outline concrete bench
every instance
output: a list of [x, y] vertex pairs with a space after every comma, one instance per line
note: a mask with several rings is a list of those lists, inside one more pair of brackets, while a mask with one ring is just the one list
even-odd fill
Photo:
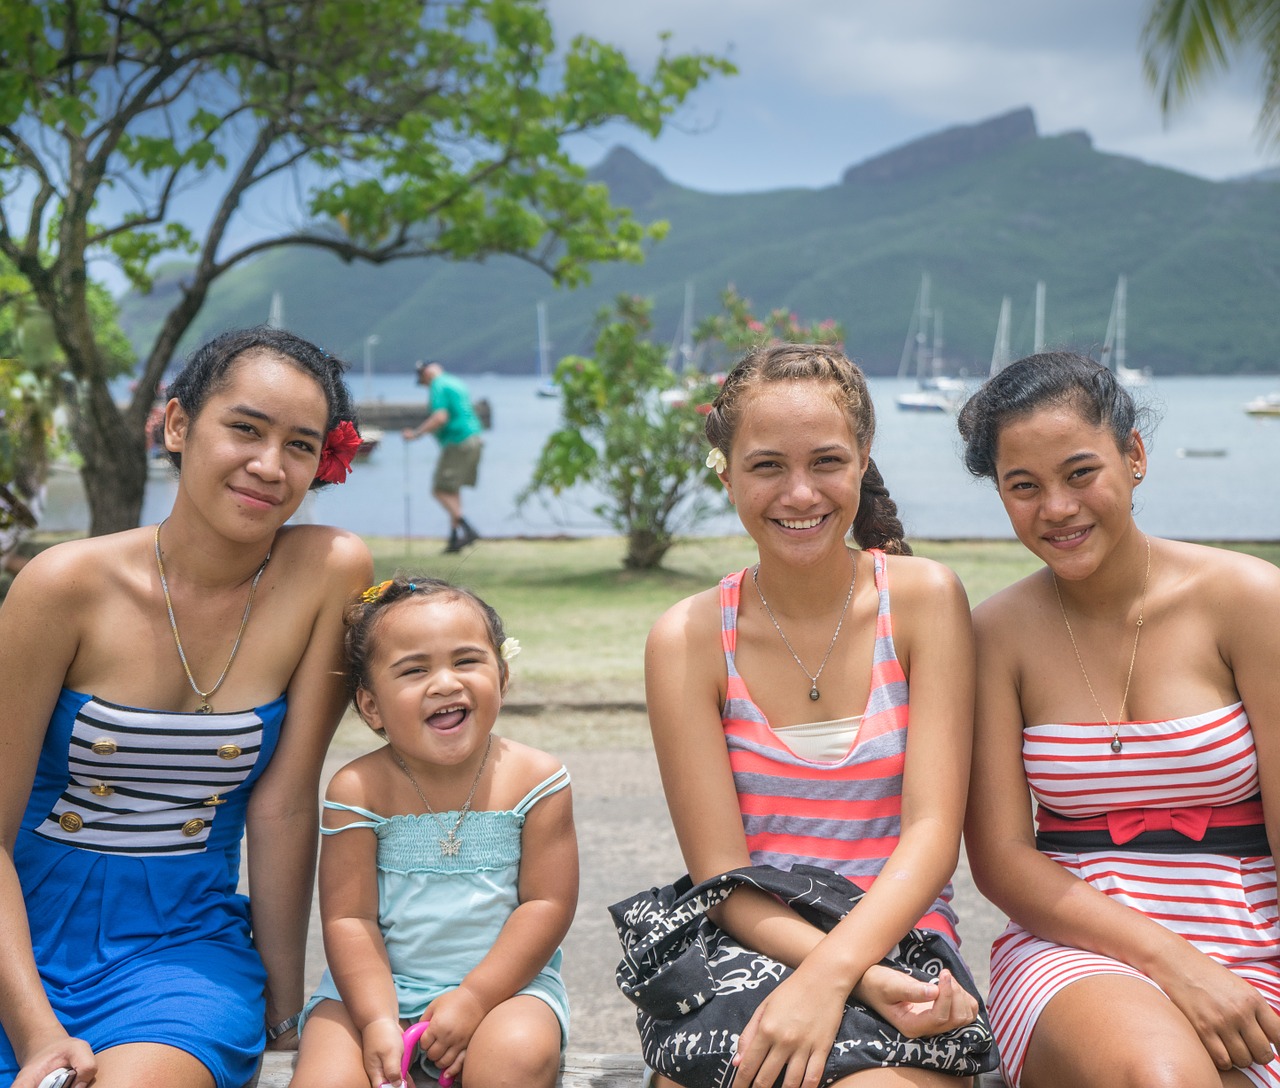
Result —
[[[638, 1055], [570, 1053], [565, 1058], [559, 1083], [562, 1088], [640, 1088], [643, 1063]], [[282, 1052], [272, 1052], [265, 1055], [262, 1069], [255, 1083], [256, 1088], [288, 1088], [292, 1072], [293, 1054]]]
[[[596, 1054], [569, 1052], [565, 1057], [559, 1083], [561, 1088], [640, 1088], [643, 1064], [639, 1055], [623, 1054]], [[265, 1055], [263, 1067], [255, 1083], [257, 1088], [288, 1088], [292, 1070], [292, 1053], [273, 1052]], [[1003, 1082], [997, 1073], [990, 1073], [979, 1078], [979, 1088], [1002, 1088]]]

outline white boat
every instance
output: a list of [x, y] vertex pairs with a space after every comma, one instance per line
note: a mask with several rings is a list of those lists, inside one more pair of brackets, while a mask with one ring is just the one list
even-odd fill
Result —
[[[917, 390], [899, 395], [895, 401], [900, 410], [917, 412], [952, 412], [958, 410], [966, 390], [964, 380], [944, 372], [942, 349], [942, 314], [930, 308], [930, 278], [924, 273], [901, 356], [898, 378], [907, 378], [914, 358]], [[929, 337], [932, 329], [932, 345]]]
[[1129, 388], [1143, 387], [1150, 383], [1151, 373], [1149, 368], [1132, 368], [1127, 366], [1125, 349], [1127, 294], [1127, 278], [1122, 274], [1118, 279], [1100, 362], [1114, 372], [1120, 384]]
[[549, 344], [546, 327], [546, 304], [539, 301], [536, 306], [538, 338], [538, 372], [539, 382], [536, 388], [536, 395], [540, 397], [553, 398], [560, 396], [560, 390], [551, 377], [549, 362]]
[[957, 410], [963, 394], [950, 391], [931, 389], [923, 389], [901, 394], [896, 397], [896, 405], [900, 410], [915, 412], [950, 413]]
[[1280, 392], [1274, 392], [1267, 394], [1261, 395], [1246, 403], [1244, 410], [1248, 415], [1264, 417], [1280, 417]]
[[354, 453], [354, 459], [361, 461], [366, 460], [378, 448], [385, 436], [385, 432], [381, 429], [374, 427], [365, 427], [361, 433], [361, 443]]

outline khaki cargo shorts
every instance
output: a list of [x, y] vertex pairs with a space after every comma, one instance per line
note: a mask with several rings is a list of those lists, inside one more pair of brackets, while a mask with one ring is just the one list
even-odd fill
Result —
[[478, 477], [478, 471], [483, 445], [482, 436], [474, 435], [460, 443], [442, 446], [435, 470], [432, 483], [433, 491], [456, 495], [463, 486], [475, 487]]

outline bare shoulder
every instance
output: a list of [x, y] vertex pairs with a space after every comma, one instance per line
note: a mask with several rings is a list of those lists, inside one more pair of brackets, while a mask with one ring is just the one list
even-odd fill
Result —
[[378, 811], [376, 799], [386, 794], [386, 782], [390, 763], [386, 756], [386, 749], [382, 748], [360, 756], [340, 768], [333, 776], [325, 792], [325, 800], [338, 803]]
[[1160, 542], [1159, 548], [1168, 555], [1175, 569], [1199, 595], [1204, 595], [1207, 599], [1226, 600], [1254, 607], [1263, 604], [1280, 602], [1280, 567], [1264, 559], [1233, 549], [1166, 540]]
[[1037, 605], [1045, 578], [1045, 570], [1041, 569], [996, 592], [974, 607], [972, 613], [975, 632], [980, 641], [998, 638], [1005, 631], [1024, 632], [1033, 624], [1039, 610]]
[[346, 530], [324, 525], [298, 525], [283, 527], [277, 535], [275, 550], [291, 562], [299, 565], [311, 575], [322, 569], [331, 573], [372, 574], [372, 560], [368, 547], [359, 536]]
[[897, 601], [919, 597], [923, 601], [956, 600], [963, 601], [967, 608], [967, 595], [957, 575], [949, 567], [937, 561], [918, 556], [886, 555], [886, 565], [891, 592]]
[[708, 633], [718, 633], [720, 628], [719, 587], [714, 587], [680, 600], [664, 612], [652, 626], [647, 643], [648, 650], [669, 651], [682, 650], [705, 645]]
[[63, 542], [41, 551], [28, 562], [15, 578], [9, 596], [17, 605], [29, 600], [40, 603], [46, 609], [64, 603], [75, 605], [77, 612], [85, 610], [113, 588], [128, 580], [131, 566], [136, 565], [138, 556], [146, 554], [143, 550], [150, 529], [137, 529], [119, 533]]
[[530, 791], [557, 773], [563, 766], [561, 760], [551, 754], [505, 737], [493, 734], [494, 748], [492, 758], [500, 776], [499, 788], [505, 802], [507, 794], [512, 794], [511, 803], [516, 803]]

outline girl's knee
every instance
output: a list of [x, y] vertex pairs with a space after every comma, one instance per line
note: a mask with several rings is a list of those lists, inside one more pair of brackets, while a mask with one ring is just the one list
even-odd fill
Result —
[[561, 1056], [561, 1032], [559, 1022], [548, 1006], [538, 999], [525, 995], [504, 1003], [489, 1014], [477, 1030], [468, 1049], [464, 1065], [463, 1079], [468, 1088], [550, 1088], [556, 1084]]

